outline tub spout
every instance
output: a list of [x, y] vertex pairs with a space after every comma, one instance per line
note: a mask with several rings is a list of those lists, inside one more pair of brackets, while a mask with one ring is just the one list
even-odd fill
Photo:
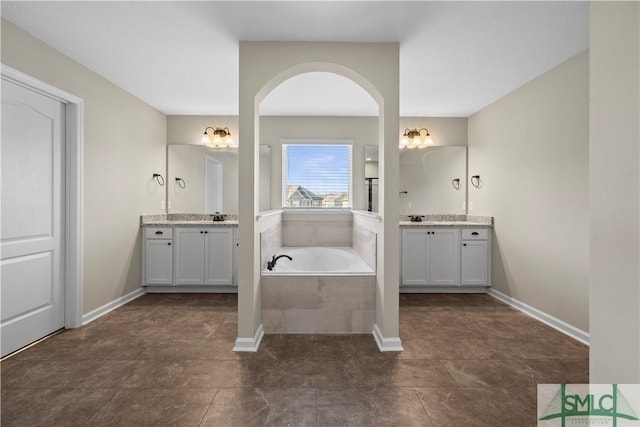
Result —
[[267, 269], [270, 271], [275, 267], [277, 260], [283, 257], [285, 257], [289, 259], [289, 260], [293, 260], [292, 257], [289, 256], [285, 254], [277, 256], [275, 255], [273, 256], [271, 261], [268, 261], [267, 264]]

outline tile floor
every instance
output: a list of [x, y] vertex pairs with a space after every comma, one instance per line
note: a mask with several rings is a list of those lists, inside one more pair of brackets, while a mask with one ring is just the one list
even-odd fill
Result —
[[155, 425], [186, 426], [472, 426], [536, 426], [536, 383], [588, 383], [588, 348], [484, 294], [402, 294], [400, 300], [400, 334], [406, 351], [399, 353], [379, 353], [371, 336], [266, 335], [258, 353], [238, 354], [231, 352], [236, 334], [236, 295], [218, 294], [148, 294], [80, 329], [65, 331], [1, 362], [1, 426], [132, 426]]

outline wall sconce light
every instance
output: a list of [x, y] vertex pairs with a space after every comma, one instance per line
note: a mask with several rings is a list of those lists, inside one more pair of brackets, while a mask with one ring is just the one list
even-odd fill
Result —
[[235, 146], [230, 131], [228, 127], [220, 128], [206, 127], [201, 140], [201, 144], [211, 147], [220, 148], [233, 147]]
[[[406, 128], [399, 145], [399, 149], [409, 148], [407, 149], [419, 148], [423, 148], [434, 145], [430, 133], [427, 128], [415, 129], [410, 129]], [[426, 135], [422, 136], [422, 131], [424, 131]]]

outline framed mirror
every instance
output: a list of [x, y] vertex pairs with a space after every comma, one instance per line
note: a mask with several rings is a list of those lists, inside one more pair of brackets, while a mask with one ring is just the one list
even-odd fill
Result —
[[401, 215], [440, 214], [466, 214], [466, 204], [467, 146], [435, 146], [422, 149], [405, 149], [400, 152], [400, 177], [399, 181], [400, 199], [400, 211]]
[[[167, 213], [206, 213], [211, 214], [217, 212], [227, 214], [238, 214], [239, 175], [238, 166], [238, 152], [236, 148], [219, 149], [198, 145], [167, 145]], [[270, 146], [260, 145], [260, 172], [260, 210], [268, 210], [270, 195]]]

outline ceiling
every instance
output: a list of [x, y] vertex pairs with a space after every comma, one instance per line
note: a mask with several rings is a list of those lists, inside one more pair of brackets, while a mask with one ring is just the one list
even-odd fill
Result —
[[[238, 115], [238, 75], [239, 41], [309, 41], [398, 42], [400, 47], [400, 116], [466, 117], [588, 47], [589, 39], [589, 19], [588, 2], [577, 1], [561, 2], [475, 2], [293, 1], [280, 2], [154, 1], [127, 2], [69, 1], [21, 2], [1, 1], [1, 13], [3, 17], [166, 114], [205, 115]], [[292, 78], [271, 92], [261, 105], [261, 114], [272, 115], [377, 115], [377, 106], [365, 91], [346, 78], [328, 73], [309, 73]]]

